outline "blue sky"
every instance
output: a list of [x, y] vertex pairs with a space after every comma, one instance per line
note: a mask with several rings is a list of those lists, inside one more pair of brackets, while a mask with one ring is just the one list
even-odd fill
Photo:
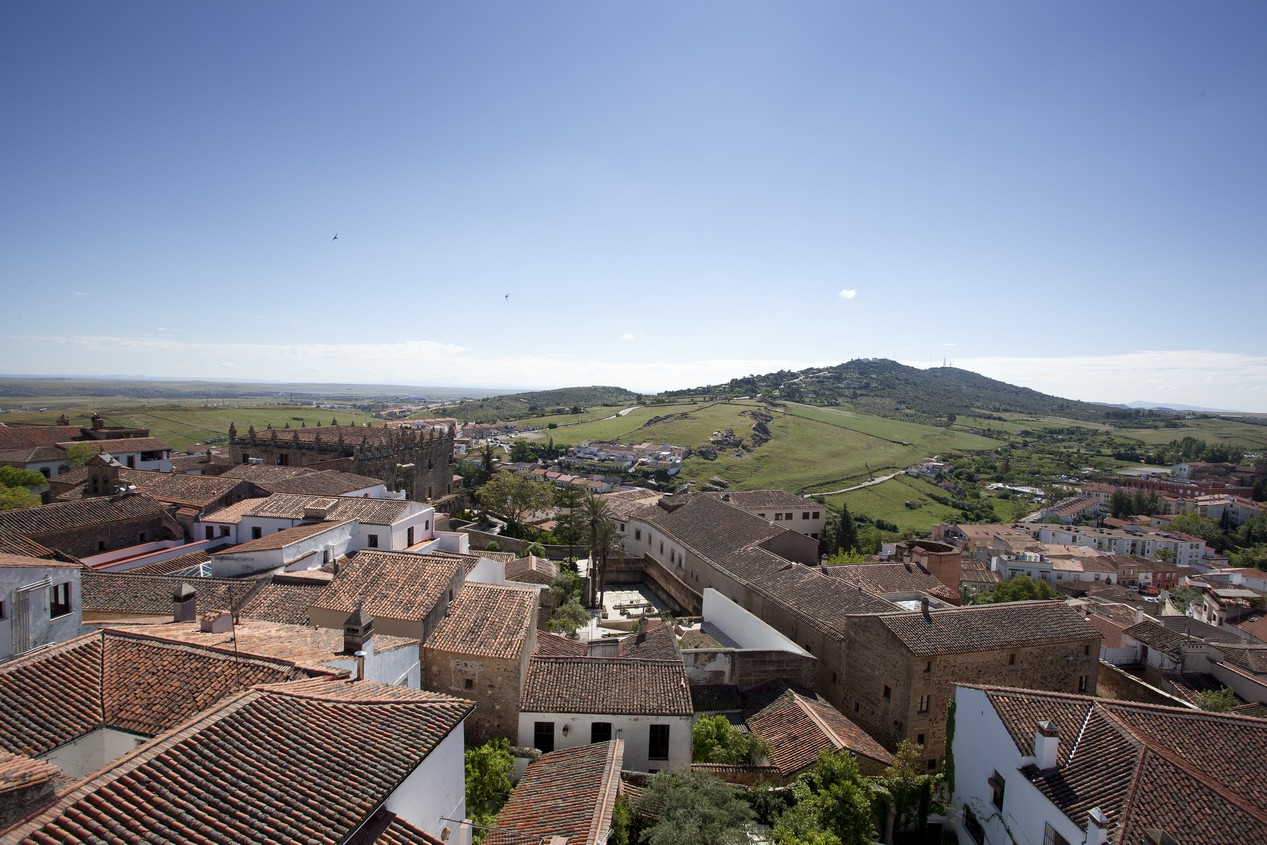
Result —
[[7, 317], [0, 335], [0, 372], [370, 382], [524, 388], [610, 383], [648, 392], [866, 357], [955, 365], [1052, 393], [1100, 402], [1157, 401], [1267, 412], [1267, 50], [1267, 4], [1259, 2], [667, 2], [613, 3], [15, 2], [0, 4], [0, 280]]

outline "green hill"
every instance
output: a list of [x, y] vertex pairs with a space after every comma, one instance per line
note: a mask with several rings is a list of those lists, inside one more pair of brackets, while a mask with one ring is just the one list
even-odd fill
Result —
[[437, 413], [468, 422], [490, 422], [548, 416], [559, 412], [580, 411], [598, 406], [622, 407], [635, 404], [643, 399], [640, 395], [619, 387], [603, 386], [589, 386], [510, 394], [466, 401], [446, 406]]
[[885, 359], [857, 359], [831, 367], [779, 372], [734, 379], [730, 382], [661, 394], [665, 399], [704, 395], [723, 398], [760, 396], [765, 399], [828, 406], [844, 405], [879, 416], [924, 424], [947, 425], [951, 415], [1020, 413], [1090, 421], [1171, 416], [1152, 411], [1118, 408], [1056, 397], [952, 367], [918, 369]]

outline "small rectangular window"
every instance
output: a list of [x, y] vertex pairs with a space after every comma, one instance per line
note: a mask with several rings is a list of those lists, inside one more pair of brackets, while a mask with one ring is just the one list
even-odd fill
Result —
[[262, 536], [262, 527], [252, 527], [251, 531], [251, 535], [252, 539], [260, 539]]
[[891, 698], [891, 690], [890, 686], [886, 685], [883, 688], [883, 698], [887, 700]]
[[1087, 692], [1089, 684], [1089, 675], [1080, 675], [1078, 682], [1078, 692]]
[[591, 726], [591, 743], [603, 742], [610, 741], [612, 737], [612, 724], [609, 722], [594, 722]]
[[648, 758], [654, 760], [667, 760], [669, 756], [670, 725], [652, 724], [649, 729]]
[[793, 519], [793, 514], [789, 512], [785, 514], [785, 520], [789, 521]]
[[820, 518], [821, 514], [821, 512], [813, 512], [813, 514], [812, 518], [816, 520]]
[[4, 620], [8, 618], [7, 605], [6, 601], [0, 601], [0, 620]]
[[464, 679], [464, 689], [469, 690], [473, 689], [473, 679], [469, 678]]
[[988, 784], [991, 789], [991, 802], [998, 810], [1002, 810], [1004, 805], [1005, 781], [996, 769], [988, 780]]
[[1043, 845], [1072, 845], [1069, 841], [1052, 827], [1049, 823], [1045, 823], [1044, 835], [1043, 840]]
[[554, 750], [554, 722], [534, 722], [534, 747], [546, 754]]
[[802, 520], [808, 520], [810, 517], [810, 513], [808, 512], [803, 512], [802, 515]]
[[379, 539], [377, 534], [368, 534], [367, 537], [367, 543], [369, 548], [379, 548]]
[[1016, 661], [1016, 653], [1010, 653], [1008, 657], [1008, 665], [1011, 666], [1015, 665]]
[[918, 702], [918, 713], [926, 713], [929, 711], [930, 701], [929, 695], [920, 695]]
[[50, 617], [54, 618], [66, 615], [71, 612], [71, 604], [70, 581], [50, 586]]
[[775, 516], [775, 521], [782, 521], [783, 519], [783, 514], [781, 513], [776, 513]]
[[916, 743], [921, 746], [925, 745], [926, 735], [922, 733], [917, 734]]

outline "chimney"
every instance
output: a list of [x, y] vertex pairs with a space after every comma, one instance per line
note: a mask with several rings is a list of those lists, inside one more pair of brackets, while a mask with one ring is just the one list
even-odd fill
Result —
[[1034, 751], [1035, 763], [1040, 770], [1047, 770], [1056, 766], [1058, 755], [1058, 726], [1049, 720], [1042, 720], [1038, 725], [1034, 740]]
[[91, 416], [91, 427], [93, 431], [101, 431], [104, 427], [104, 421], [102, 417], [96, 413]]
[[200, 619], [200, 631], [204, 633], [227, 633], [233, 628], [233, 615], [228, 609], [219, 609], [203, 614]]
[[196, 610], [196, 591], [188, 582], [182, 582], [172, 595], [173, 606], [173, 622], [193, 622], [197, 619]]
[[1109, 820], [1103, 811], [1098, 806], [1091, 809], [1089, 813], [1085, 839], [1086, 845], [1108, 845], [1108, 830]]
[[640, 637], [644, 637], [647, 633], [649, 624], [647, 616], [645, 614], [639, 617], [637, 633]]
[[921, 612], [924, 618], [925, 622], [931, 624], [930, 604], [927, 596], [921, 598]]
[[359, 650], [354, 653], [356, 664], [356, 674], [354, 680], [360, 681], [365, 679], [365, 666], [366, 652], [362, 650]]
[[344, 653], [354, 655], [359, 652], [363, 654], [372, 650], [371, 642], [373, 634], [373, 617], [364, 611], [362, 605], [358, 603], [357, 610], [344, 621]]

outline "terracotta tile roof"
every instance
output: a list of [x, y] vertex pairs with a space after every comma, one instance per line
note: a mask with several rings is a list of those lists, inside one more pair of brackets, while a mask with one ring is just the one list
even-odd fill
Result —
[[101, 726], [103, 722], [102, 697], [102, 637], [100, 633], [91, 633], [8, 661], [0, 665], [0, 749], [28, 756], [39, 756]]
[[439, 604], [446, 599], [446, 591], [461, 572], [461, 564], [430, 555], [363, 550], [354, 555], [313, 605], [318, 608], [350, 614], [363, 602], [364, 610], [373, 616], [395, 619], [422, 620]]
[[238, 464], [223, 472], [221, 477], [233, 478], [250, 481], [259, 485], [312, 474], [321, 471], [305, 467], [275, 466], [263, 464]]
[[61, 796], [57, 803], [7, 834], [12, 841], [27, 843], [136, 843], [173, 842], [236, 845], [243, 842], [344, 842], [470, 712], [470, 702], [368, 682], [329, 682], [267, 685], [242, 693], [123, 758]]
[[332, 531], [348, 522], [317, 522], [283, 529], [237, 545], [217, 551], [216, 555], [235, 555], [282, 549], [326, 532]]
[[28, 538], [0, 528], [0, 552], [22, 556], [46, 559], [50, 559], [56, 555], [52, 550]]
[[385, 807], [381, 807], [371, 817], [350, 839], [346, 840], [346, 845], [445, 845], [442, 841], [432, 836], [389, 811]]
[[593, 657], [533, 657], [530, 662], [522, 693], [521, 710], [525, 712], [645, 715], [691, 715], [693, 711], [683, 664], [679, 661], [657, 661]]
[[1105, 648], [1122, 648], [1122, 634], [1127, 626], [1098, 615], [1090, 615], [1085, 618], [1100, 634], [1102, 639], [1101, 646]]
[[537, 640], [534, 656], [587, 656], [589, 652], [587, 644], [576, 640], [543, 631], [538, 631]]
[[754, 515], [709, 496], [697, 495], [688, 498], [685, 504], [671, 511], [661, 508], [638, 515], [673, 537], [698, 555], [715, 563], [721, 563], [729, 555], [762, 543], [789, 530], [772, 524]]
[[693, 709], [697, 714], [704, 713], [737, 712], [742, 711], [744, 704], [744, 699], [738, 687], [730, 684], [695, 684], [690, 687]]
[[26, 555], [21, 555], [0, 551], [0, 568], [52, 568], [83, 569], [81, 564], [36, 558]]
[[790, 508], [818, 507], [821, 512], [827, 509], [811, 500], [783, 490], [749, 490], [739, 491], [733, 490], [719, 493], [713, 492], [702, 494], [723, 500], [727, 500], [735, 506], [747, 510], [771, 509], [771, 515], [775, 509]]
[[165, 616], [170, 618], [173, 612], [173, 594], [184, 584], [190, 584], [197, 591], [196, 608], [199, 614], [216, 609], [238, 609], [261, 585], [260, 579], [232, 579], [194, 578], [178, 576], [84, 571], [81, 577], [82, 607], [84, 613], [130, 615]]
[[745, 720], [751, 732], [769, 743], [769, 760], [785, 777], [815, 765], [822, 750], [848, 750], [857, 756], [868, 758], [882, 765], [890, 764], [893, 756], [862, 729], [826, 702], [811, 694], [804, 694], [789, 687], [767, 704], [745, 716]]
[[982, 687], [1022, 755], [1032, 754], [1034, 729], [1040, 719], [1055, 721], [1060, 737], [1056, 768], [1044, 771], [1026, 770], [1039, 790], [1079, 826], [1085, 826], [1088, 811], [1097, 805], [1111, 818], [1111, 843], [1144, 843], [1143, 829], [1162, 829], [1188, 843], [1262, 842], [1267, 834], [1267, 756], [1250, 750], [1267, 749], [1267, 720], [1239, 716], [1050, 693]]
[[1030, 601], [932, 610], [927, 617], [918, 611], [880, 616], [884, 625], [917, 656], [984, 651], [1074, 640], [1099, 640], [1099, 633], [1083, 617], [1060, 601]]
[[5, 751], [0, 751], [0, 796], [13, 791], [46, 782], [59, 776], [62, 770], [50, 763]]
[[671, 626], [662, 620], [647, 620], [646, 631], [639, 631], [621, 639], [618, 645], [618, 657], [650, 660], [681, 660], [681, 654], [678, 647], [677, 638]]
[[211, 560], [211, 555], [202, 549], [145, 566], [131, 568], [125, 571], [129, 574], [138, 575], [166, 575], [199, 566]]
[[[274, 494], [292, 494], [337, 496], [383, 484], [382, 479], [334, 470], [308, 470], [279, 477], [271, 473], [254, 473], [248, 470], [248, 465], [240, 465], [224, 474], [250, 481], [259, 487]], [[267, 468], [271, 470], [285, 468]]]
[[613, 809], [620, 787], [620, 774], [623, 762], [623, 741], [619, 739], [546, 753], [531, 764], [496, 819], [495, 828], [483, 841], [488, 845], [518, 845], [546, 840], [550, 837], [565, 837], [569, 845], [597, 845], [606, 841]]
[[17, 449], [36, 446], [50, 446], [82, 436], [82, 429], [77, 426], [49, 426], [25, 424], [13, 425], [0, 424], [0, 449]]
[[517, 558], [506, 564], [506, 578], [510, 580], [548, 585], [559, 575], [559, 565], [548, 559], [530, 555], [521, 558]]
[[238, 524], [243, 516], [250, 512], [257, 506], [261, 499], [257, 498], [243, 500], [211, 512], [202, 516], [202, 521], [220, 524]]
[[242, 605], [241, 614], [243, 618], [286, 624], [305, 625], [309, 623], [309, 608], [315, 603], [327, 584], [319, 581], [299, 582], [287, 579], [281, 580], [273, 578], [267, 581]]
[[40, 445], [38, 446], [27, 446], [14, 449], [7, 449], [0, 451], [0, 463], [8, 463], [23, 464], [63, 460], [68, 461], [69, 457], [66, 451], [56, 446]]
[[1267, 646], [1253, 645], [1240, 646], [1228, 644], [1219, 644], [1217, 648], [1226, 663], [1239, 668], [1253, 675], [1267, 678]]
[[[242, 617], [229, 633], [202, 632], [199, 624], [168, 622], [144, 625], [127, 625], [112, 627], [107, 630], [181, 643], [188, 645], [293, 664], [306, 672], [320, 675], [345, 674], [345, 670], [331, 667], [329, 661], [347, 662], [342, 631]], [[374, 654], [384, 653], [401, 648], [419, 648], [418, 640], [375, 633], [372, 640]]]
[[983, 584], [996, 584], [1000, 579], [998, 573], [991, 571], [985, 562], [965, 557], [962, 561], [960, 573], [960, 583]]
[[[120, 468], [118, 472], [119, 483], [133, 485], [141, 492], [160, 502], [204, 508], [228, 494], [241, 484], [240, 480], [211, 476]], [[57, 476], [53, 481], [58, 485], [73, 485], [81, 487], [85, 484], [88, 476], [88, 468], [81, 467]]]
[[659, 500], [662, 494], [642, 488], [634, 488], [604, 494], [599, 497], [606, 506], [610, 514], [618, 520], [627, 520], [637, 515], [649, 506], [654, 507], [655, 502]]
[[425, 643], [426, 648], [494, 658], [518, 660], [535, 626], [537, 614], [537, 593], [531, 590], [467, 582], [462, 586], [443, 619]]
[[160, 439], [149, 437], [127, 437], [123, 438], [110, 438], [94, 440], [79, 440], [69, 439], [56, 444], [64, 449], [87, 443], [103, 452], [114, 455], [130, 454], [153, 451], [171, 451], [172, 447]]
[[1169, 653], [1178, 653], [1185, 638], [1182, 633], [1171, 630], [1153, 620], [1146, 620], [1123, 629], [1122, 633], [1154, 649]]
[[254, 507], [242, 513], [257, 516], [271, 516], [290, 519], [304, 519], [309, 508], [325, 508], [328, 512], [325, 519], [342, 521], [356, 519], [365, 524], [390, 525], [399, 520], [415, 504], [407, 500], [290, 493], [276, 493], [266, 498], [254, 500]]
[[878, 595], [920, 592], [957, 603], [959, 599], [958, 592], [950, 589], [928, 571], [915, 565], [895, 562], [838, 566], [829, 566], [826, 571], [829, 576], [841, 578], [856, 588], [860, 583], [864, 590]]
[[84, 499], [63, 503], [51, 503], [31, 508], [0, 511], [0, 531], [7, 531], [30, 538], [38, 538], [45, 535], [132, 520], [148, 519], [165, 514], [163, 505], [144, 495], [127, 495]]

